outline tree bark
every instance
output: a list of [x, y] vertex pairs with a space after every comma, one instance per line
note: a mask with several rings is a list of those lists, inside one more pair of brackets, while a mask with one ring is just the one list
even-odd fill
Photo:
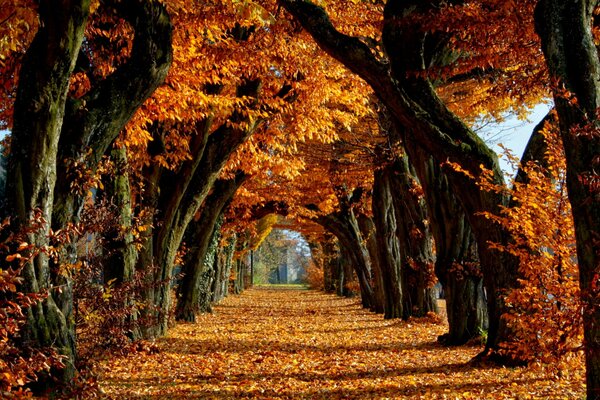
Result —
[[[12, 151], [9, 157], [7, 176], [7, 203], [9, 214], [13, 216], [13, 226], [16, 231], [31, 228], [27, 241], [41, 249], [49, 245], [50, 222], [52, 218], [58, 145], [64, 122], [69, 83], [84, 35], [89, 11], [89, 0], [57, 0], [40, 3], [39, 7], [40, 27], [23, 60], [14, 108], [14, 121], [12, 133]], [[72, 314], [72, 281], [51, 270], [49, 258], [41, 252], [25, 265], [23, 272], [23, 291], [37, 293], [49, 290], [46, 299], [28, 309], [27, 322], [23, 334], [23, 340], [29, 345], [45, 347], [53, 346], [66, 357], [66, 368], [55, 375], [61, 382], [68, 383], [74, 375], [75, 351], [75, 332]]]
[[[553, 87], [555, 105], [559, 119], [562, 140], [566, 155], [568, 193], [574, 218], [581, 291], [585, 307], [583, 315], [587, 394], [588, 399], [600, 399], [600, 295], [598, 288], [600, 269], [600, 189], [598, 174], [600, 166], [600, 137], [598, 133], [600, 98], [600, 60], [592, 29], [594, 21], [594, 12], [599, 3], [595, 0], [572, 1], [542, 0], [537, 5], [535, 17], [537, 31], [542, 41], [542, 46], [551, 77], [559, 83]], [[565, 93], [564, 89], [570, 91], [574, 98]]]
[[334, 293], [336, 288], [335, 281], [336, 274], [337, 268], [336, 264], [337, 264], [338, 253], [335, 244], [334, 238], [330, 235], [326, 235], [322, 243], [323, 261], [324, 283], [324, 291], [328, 293]]
[[202, 291], [207, 292], [211, 285], [201, 288], [202, 279], [214, 264], [214, 253], [211, 259], [207, 261], [207, 255], [212, 244], [216, 250], [214, 239], [218, 234], [219, 227], [218, 220], [227, 205], [231, 200], [238, 189], [247, 177], [244, 173], [239, 173], [233, 178], [226, 180], [218, 180], [213, 187], [212, 192], [206, 199], [199, 217], [197, 221], [193, 221], [188, 227], [188, 253], [182, 271], [184, 275], [177, 289], [178, 301], [176, 312], [176, 320], [194, 322], [196, 313], [203, 311], [200, 307]]
[[345, 206], [343, 210], [327, 215], [318, 217], [316, 221], [337, 237], [340, 245], [341, 252], [355, 271], [361, 288], [361, 297], [363, 308], [373, 309], [373, 292], [371, 282], [371, 267], [369, 255], [362, 237], [357, 220], [352, 209]]
[[112, 149], [111, 155], [112, 160], [116, 168], [115, 174], [112, 178], [112, 182], [105, 184], [106, 196], [115, 206], [115, 210], [118, 214], [118, 225], [106, 238], [108, 249], [108, 256], [105, 262], [104, 269], [104, 279], [105, 283], [112, 280], [118, 283], [126, 282], [131, 280], [133, 276], [137, 259], [137, 252], [135, 248], [133, 235], [131, 231], [132, 225], [131, 189], [129, 184], [128, 163], [126, 151], [124, 147]]
[[404, 314], [403, 309], [403, 294], [400, 268], [401, 264], [399, 243], [397, 233], [397, 223], [393, 200], [396, 193], [392, 192], [391, 177], [393, 170], [390, 166], [376, 170], [373, 188], [373, 197], [372, 201], [373, 217], [376, 228], [376, 238], [378, 249], [379, 263], [381, 267], [385, 298], [384, 313], [384, 319], [402, 318]]
[[431, 235], [429, 217], [422, 194], [422, 188], [406, 154], [393, 162], [389, 167], [393, 169], [389, 175], [391, 188], [395, 195], [392, 199], [396, 218], [404, 222], [396, 228], [400, 246], [401, 273], [404, 291], [403, 296], [403, 317], [407, 318], [412, 316], [421, 317], [430, 312], [437, 312], [437, 305], [433, 288], [435, 282], [434, 269], [433, 241]]
[[376, 228], [372, 218], [368, 217], [361, 213], [357, 218], [362, 235], [365, 240], [371, 263], [372, 278], [373, 284], [373, 311], [379, 314], [385, 314], [385, 287], [383, 274], [379, 252], [376, 233]]
[[351, 257], [347, 249], [340, 243], [340, 255], [338, 259], [338, 286], [337, 295], [344, 297], [354, 297], [356, 294], [349, 285], [354, 280], [355, 269], [352, 264]]
[[213, 283], [213, 295], [212, 302], [217, 303], [227, 296], [233, 256], [235, 247], [236, 238], [234, 237], [229, 238], [225, 246], [218, 247], [217, 251], [217, 255], [215, 259], [216, 270], [215, 279]]

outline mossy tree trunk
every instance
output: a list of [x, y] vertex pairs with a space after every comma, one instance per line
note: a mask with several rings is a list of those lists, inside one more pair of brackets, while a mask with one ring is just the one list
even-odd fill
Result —
[[[44, 2], [39, 6], [40, 27], [23, 60], [14, 108], [14, 123], [12, 133], [12, 151], [9, 157], [7, 176], [7, 202], [9, 213], [14, 218], [12, 222], [15, 230], [32, 228], [27, 241], [39, 248], [49, 245], [48, 237], [52, 218], [58, 145], [64, 122], [69, 83], [84, 35], [89, 11], [89, 0]], [[59, 352], [67, 357], [62, 380], [66, 382], [73, 377], [75, 357], [75, 333], [72, 312], [72, 283], [53, 272], [48, 257], [41, 253], [25, 266], [23, 272], [23, 291], [37, 293], [48, 290], [48, 298], [28, 309], [28, 316], [23, 338], [26, 344], [36, 346], [55, 346]]]
[[235, 235], [227, 239], [225, 246], [218, 247], [217, 251], [217, 255], [215, 259], [215, 279], [213, 283], [213, 294], [212, 303], [218, 303], [228, 294], [229, 280], [235, 247], [236, 239]]
[[[112, 206], [110, 210], [115, 213], [116, 221], [105, 234], [104, 238], [106, 254], [102, 262], [104, 284], [109, 284], [114, 287], [122, 284], [129, 285], [134, 276], [138, 253], [132, 231], [133, 223], [131, 196], [131, 190], [128, 171], [129, 167], [126, 147], [117, 147], [110, 152], [110, 156], [115, 168], [114, 174], [104, 185], [105, 191], [104, 196]], [[130, 338], [137, 339], [141, 334], [137, 323], [138, 317], [138, 311], [133, 312], [125, 318], [130, 328]], [[139, 307], [133, 307], [137, 293], [132, 292], [135, 288], [129, 286], [129, 292], [127, 297], [120, 306], [129, 307], [134, 310]]]
[[114, 176], [111, 177], [111, 182], [105, 183], [105, 197], [114, 205], [114, 209], [117, 214], [117, 224], [106, 238], [108, 256], [105, 261], [104, 268], [104, 282], [114, 281], [118, 283], [126, 282], [131, 280], [135, 271], [135, 266], [137, 259], [137, 253], [132, 232], [132, 225], [131, 190], [129, 181], [127, 153], [125, 147], [120, 147], [111, 150], [111, 159], [115, 166]]
[[[585, 306], [583, 315], [587, 394], [588, 399], [600, 399], [600, 293], [598, 289], [600, 281], [600, 190], [598, 175], [600, 167], [600, 140], [598, 111], [600, 107], [600, 62], [596, 40], [591, 28], [598, 23], [595, 11], [599, 3], [595, 0], [568, 1], [542, 0], [538, 4], [535, 17], [537, 31], [542, 40], [542, 46], [551, 76], [558, 84], [553, 87], [555, 106], [558, 114], [562, 140], [566, 155], [568, 193], [574, 218], [581, 291]], [[565, 94], [564, 89], [570, 91], [576, 101]]]
[[[216, 181], [212, 189], [212, 193], [205, 200], [199, 218], [189, 224], [187, 235], [188, 252], [182, 270], [183, 276], [177, 290], [178, 303], [176, 310], [176, 320], [194, 322], [196, 313], [208, 310], [201, 308], [201, 304], [207, 304], [200, 298], [208, 293], [212, 283], [207, 281], [207, 271], [213, 271], [214, 259], [216, 248], [220, 224], [218, 224], [219, 218], [237, 190], [248, 176], [239, 172], [235, 177], [226, 180], [222, 179]], [[212, 257], [208, 257], [210, 249], [214, 250]]]
[[[8, 206], [11, 214], [17, 217], [14, 221], [16, 230], [34, 223], [43, 223], [30, 234], [29, 241], [39, 247], [48, 246], [48, 233], [51, 225], [53, 230], [65, 229], [67, 223], [77, 221], [83, 198], [71, 190], [67, 166], [70, 160], [84, 161], [86, 167], [94, 171], [98, 161], [138, 107], [164, 79], [171, 62], [171, 24], [163, 5], [139, 1], [123, 2], [106, 1], [105, 5], [131, 24], [135, 33], [130, 58], [107, 78], [97, 81], [83, 97], [76, 99], [68, 97], [69, 82], [79, 55], [89, 12], [90, 0], [40, 2], [40, 27], [23, 60], [14, 110], [12, 145], [8, 171]], [[62, 375], [62, 381], [69, 383], [74, 371], [75, 335], [72, 313], [72, 284], [68, 277], [58, 274], [45, 255], [39, 254], [24, 269], [25, 282], [23, 290], [33, 292], [49, 290], [49, 295], [45, 301], [31, 308], [23, 338], [32, 345], [55, 346], [68, 358]], [[93, 154], [85, 159], [89, 151]]]

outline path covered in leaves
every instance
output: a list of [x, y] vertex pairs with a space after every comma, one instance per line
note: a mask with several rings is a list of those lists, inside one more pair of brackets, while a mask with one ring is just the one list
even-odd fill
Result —
[[196, 324], [181, 324], [170, 331], [169, 336], [157, 341], [158, 351], [155, 355], [142, 352], [123, 358], [113, 359], [102, 364], [100, 385], [104, 398], [127, 399], [230, 399], [245, 398], [268, 399], [380, 399], [388, 398], [429, 399], [541, 398], [562, 399], [584, 398], [584, 391], [581, 360], [574, 360], [565, 368], [502, 368], [469, 364], [469, 360], [482, 349], [478, 346], [447, 348], [436, 344], [436, 337], [445, 332], [445, 326], [432, 320], [388, 321], [361, 308], [356, 299], [344, 299], [314, 291], [255, 288], [237, 296], [230, 296], [210, 314], [200, 316]]

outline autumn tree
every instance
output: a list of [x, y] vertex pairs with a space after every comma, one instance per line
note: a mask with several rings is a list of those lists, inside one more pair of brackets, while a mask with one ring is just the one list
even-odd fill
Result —
[[[329, 17], [344, 12], [334, 6], [335, 12], [330, 12], [309, 2], [288, 0], [281, 2], [311, 34], [322, 48], [368, 82], [387, 109], [406, 143], [411, 143], [423, 149], [439, 163], [447, 161], [456, 162], [476, 176], [482, 166], [493, 171], [495, 181], [502, 185], [503, 180], [496, 156], [462, 119], [453, 112], [435, 90], [448, 77], [463, 72], [470, 76], [478, 71], [489, 72], [509, 80], [521, 73], [530, 78], [540, 76], [540, 67], [534, 63], [537, 53], [529, 44], [536, 41], [532, 30], [522, 29], [523, 25], [531, 27], [531, 3], [517, 5], [490, 1], [486, 5], [454, 2], [441, 4], [392, 1], [387, 2], [382, 12], [383, 23], [380, 35], [364, 41], [341, 23], [347, 34], [335, 28]], [[480, 214], [486, 211], [494, 212], [508, 200], [504, 195], [483, 192], [474, 182], [469, 182], [463, 174], [448, 170], [447, 174], [451, 187], [463, 206], [477, 242], [485, 286], [488, 294], [488, 309], [490, 321], [486, 351], [496, 352], [500, 343], [511, 339], [510, 330], [500, 317], [505, 309], [502, 292], [516, 285], [517, 260], [510, 255], [499, 254], [488, 246], [488, 242], [503, 242], [511, 235], [503, 229], [491, 226]], [[502, 41], [499, 32], [483, 37], [487, 30], [477, 27], [477, 21], [489, 22], [495, 18], [502, 27]], [[513, 96], [515, 103], [526, 104], [528, 94], [511, 92], [505, 99]], [[486, 44], [487, 48], [469, 47], [476, 43], [475, 38]], [[498, 43], [511, 43], [510, 49], [500, 48]], [[515, 52], [520, 58], [498, 56]], [[410, 146], [406, 145], [410, 157], [414, 155]], [[514, 42], [505, 40], [507, 35], [514, 37]], [[540, 91], [532, 89], [530, 94], [540, 95]], [[464, 28], [472, 29], [466, 34], [460, 31]], [[360, 3], [353, 10], [364, 5]]]
[[[146, 233], [147, 240], [137, 261], [138, 269], [155, 269], [154, 288], [148, 289], [147, 298], [161, 309], [152, 316], [158, 318], [158, 324], [146, 332], [147, 337], [165, 334], [167, 311], [171, 308], [168, 289], [172, 274], [175, 257], [187, 227], [204, 203], [214, 184], [224, 169], [241, 170], [252, 176], [267, 168], [272, 175], [293, 174], [297, 167], [281, 156], [293, 152], [295, 143], [305, 137], [325, 137], [331, 134], [332, 119], [343, 119], [347, 113], [342, 111], [330, 117], [324, 105], [338, 93], [343, 91], [340, 68], [326, 68], [328, 63], [305, 35], [300, 36], [275, 3], [249, 3], [239, 6], [227, 3], [207, 4], [199, 9], [189, 8], [185, 2], [172, 2], [167, 7], [174, 16], [174, 62], [166, 82], [144, 106], [128, 126], [125, 142], [139, 174], [134, 180], [139, 186], [134, 188], [138, 209], [149, 210], [154, 217]], [[353, 110], [354, 93], [366, 87], [358, 85], [359, 90], [349, 90], [345, 103]], [[327, 72], [324, 85], [323, 76], [309, 73], [313, 69]], [[294, 109], [290, 104], [302, 101], [302, 105]]]
[[[505, 245], [498, 245], [499, 250], [511, 252], [519, 257], [519, 286], [507, 294], [509, 312], [503, 316], [521, 340], [507, 345], [506, 351], [518, 353], [520, 358], [556, 362], [581, 346], [582, 322], [582, 304], [578, 282], [579, 275], [577, 261], [572, 211], [566, 194], [566, 173], [564, 152], [560, 140], [556, 118], [552, 117], [542, 121], [534, 139], [530, 142], [511, 190], [511, 206], [503, 209], [501, 215], [487, 215], [493, 222], [506, 225], [513, 234], [513, 241]], [[532, 146], [544, 155], [537, 157], [527, 157], [535, 151]], [[485, 176], [481, 185], [486, 186]]]
[[[247, 177], [242, 171], [228, 179], [217, 180], [213, 186], [211, 194], [207, 197], [197, 218], [188, 225], [187, 237], [188, 249], [182, 269], [183, 276], [177, 290], [178, 297], [177, 301], [176, 314], [176, 319], [194, 322], [195, 314], [202, 311], [207, 311], [211, 301], [211, 287], [214, 277], [210, 275], [214, 273], [214, 259], [219, 238], [220, 225], [219, 220], [238, 189]], [[204, 299], [199, 298], [204, 295]]]
[[[90, 70], [86, 60], [102, 53], [101, 48], [92, 46], [93, 31], [86, 34], [90, 12], [90, 0], [43, 2], [37, 7], [40, 23], [34, 38], [20, 61], [17, 88], [12, 115], [11, 138], [7, 185], [8, 213], [14, 216], [14, 230], [26, 228], [37, 213], [44, 227], [29, 234], [28, 241], [41, 248], [50, 249], [50, 233], [67, 229], [69, 223], [76, 222], [83, 198], [82, 193], [72, 189], [70, 176], [74, 173], [84, 174], [94, 170], [99, 160], [136, 110], [164, 79], [171, 61], [171, 24], [164, 7], [157, 2], [134, 1], [130, 2], [105, 2], [93, 13], [92, 20], [105, 19], [118, 22], [128, 34], [123, 38], [129, 41], [128, 52], [117, 62], [107, 61], [109, 67], [102, 75]], [[34, 293], [48, 291], [46, 299], [30, 309], [24, 339], [40, 345], [52, 345], [69, 358], [62, 379], [68, 382], [74, 371], [75, 341], [72, 313], [71, 281], [61, 273], [45, 251], [24, 267], [24, 290]], [[81, 79], [90, 83], [82, 91], [69, 91]], [[70, 166], [78, 162], [82, 169], [76, 172]], [[84, 71], [76, 70], [78, 59]]]
[[575, 3], [546, 0], [538, 1], [535, 16], [536, 29], [542, 41], [542, 47], [550, 72], [555, 104], [559, 119], [562, 140], [566, 153], [567, 187], [574, 218], [581, 293], [585, 305], [584, 322], [587, 394], [590, 399], [600, 398], [600, 297], [598, 293], [599, 261], [600, 204], [599, 200], [598, 168], [600, 149], [600, 136], [597, 129], [600, 92], [599, 77], [600, 65], [597, 49], [597, 1], [584, 1]]

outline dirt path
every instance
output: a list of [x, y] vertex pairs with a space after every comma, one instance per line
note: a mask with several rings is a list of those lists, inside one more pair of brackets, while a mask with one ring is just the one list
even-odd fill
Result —
[[480, 351], [480, 346], [445, 348], [436, 344], [436, 337], [447, 328], [432, 321], [384, 321], [382, 317], [361, 309], [357, 301], [311, 291], [291, 290], [252, 289], [239, 296], [231, 296], [215, 309], [214, 314], [201, 316], [196, 324], [179, 324], [167, 337], [156, 342], [160, 350], [157, 354], [138, 353], [125, 358], [114, 359], [102, 365], [100, 385], [105, 397], [119, 399], [231, 399], [242, 398], [275, 399], [374, 399], [396, 398], [417, 399], [547, 398], [558, 399], [585, 398], [581, 369], [559, 371], [560, 379], [544, 369], [518, 369], [470, 366], [467, 362]]

